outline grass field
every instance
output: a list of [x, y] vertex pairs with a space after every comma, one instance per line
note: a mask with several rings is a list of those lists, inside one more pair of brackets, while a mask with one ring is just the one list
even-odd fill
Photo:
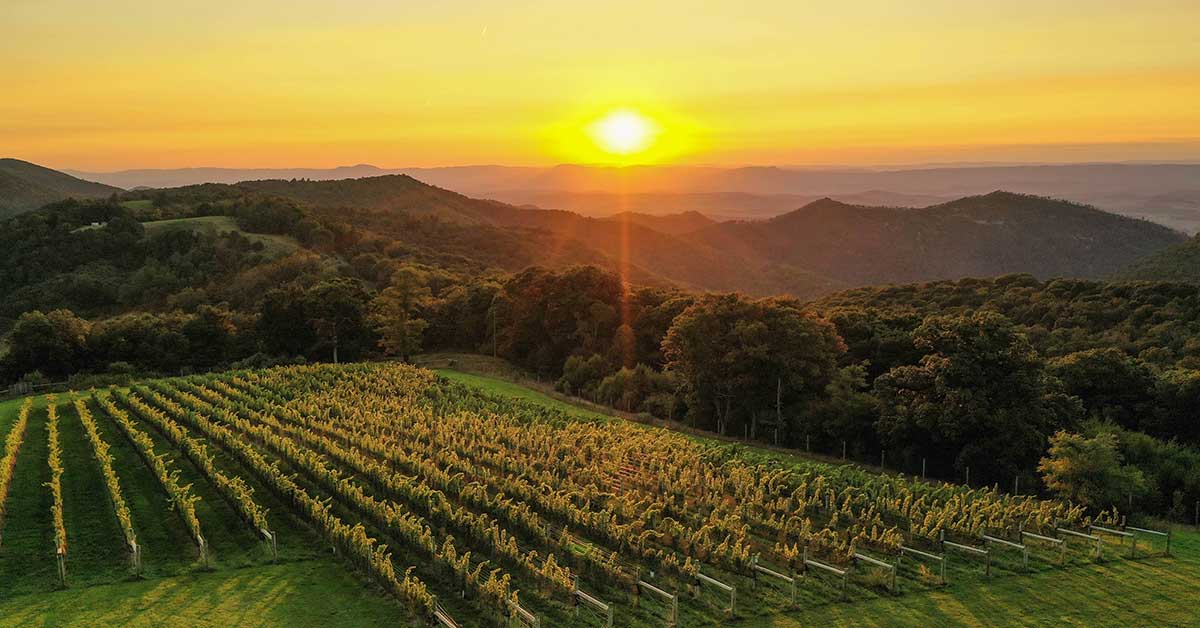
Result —
[[[109, 442], [143, 552], [145, 578], [133, 578], [100, 474], [79, 419], [66, 394], [58, 398], [64, 464], [64, 507], [69, 543], [67, 590], [57, 584], [50, 517], [44, 399], [38, 397], [18, 463], [0, 548], [0, 626], [176, 626], [408, 626], [407, 612], [330, 554], [326, 544], [267, 489], [250, 479], [256, 500], [269, 510], [272, 526], [279, 536], [280, 561], [273, 565], [270, 553], [194, 466], [153, 429], [155, 454], [166, 455], [201, 499], [196, 510], [213, 553], [211, 569], [200, 565], [181, 518], [172, 511], [168, 498], [114, 421], [93, 407], [104, 441]], [[1035, 559], [1029, 573], [1018, 573], [1011, 560], [991, 578], [984, 578], [978, 565], [961, 558], [951, 563], [949, 588], [922, 586], [907, 573], [898, 596], [860, 585], [852, 587], [849, 602], [840, 602], [816, 581], [802, 582], [800, 609], [769, 615], [749, 613], [731, 624], [755, 628], [795, 628], [811, 626], [1200, 626], [1194, 602], [1200, 591], [1200, 534], [1176, 529], [1172, 556], [1128, 560], [1114, 541], [1106, 544], [1107, 561], [1097, 564], [1077, 555], [1065, 569]], [[440, 376], [495, 396], [513, 397], [585, 420], [623, 420], [496, 376], [439, 368]], [[22, 400], [0, 402], [0, 440], [10, 431]], [[221, 471], [251, 479], [237, 461], [216, 447], [210, 448]], [[788, 455], [737, 446], [750, 456], [787, 461]], [[765, 594], [739, 590], [739, 599], [779, 599]], [[638, 627], [655, 625], [640, 614], [628, 618]], [[684, 612], [682, 626], [703, 618]], [[791, 456], [797, 466], [807, 461]]]
[[295, 251], [299, 246], [295, 240], [287, 236], [267, 234], [250, 233], [242, 231], [233, 217], [227, 216], [203, 216], [199, 217], [154, 221], [142, 223], [148, 236], [178, 230], [201, 231], [211, 233], [221, 233], [236, 232], [240, 233], [253, 242], [261, 242], [264, 246], [264, 252], [270, 257], [279, 257]]

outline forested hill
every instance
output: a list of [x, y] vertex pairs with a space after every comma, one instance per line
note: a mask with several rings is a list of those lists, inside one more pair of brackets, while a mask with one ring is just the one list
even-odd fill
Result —
[[1200, 235], [1185, 242], [1164, 249], [1138, 261], [1114, 275], [1114, 279], [1123, 280], [1140, 280], [1200, 283]]
[[843, 283], [771, 260], [747, 258], [671, 232], [684, 230], [683, 224], [701, 225], [711, 221], [695, 213], [672, 218], [625, 216], [610, 219], [590, 218], [569, 211], [521, 208], [489, 200], [474, 199], [423, 183], [402, 174], [337, 181], [281, 180], [248, 181], [234, 185], [208, 184], [171, 189], [130, 192], [123, 198], [149, 201], [161, 210], [153, 217], [172, 217], [194, 213], [252, 211], [255, 198], [284, 199], [298, 203], [312, 217], [407, 246], [410, 253], [425, 263], [462, 265], [465, 261], [512, 272], [534, 265], [559, 268], [575, 264], [593, 264], [621, 272], [633, 282], [645, 285], [672, 285], [699, 290], [739, 290], [758, 295], [787, 294], [808, 298], [846, 287]]
[[[1058, 277], [1101, 278], [1187, 238], [1182, 234], [1151, 222], [1124, 217], [1066, 201], [998, 191], [919, 209], [859, 206], [823, 199], [767, 221], [710, 223], [700, 214], [648, 220], [633, 214], [609, 219], [591, 219], [569, 211], [521, 208], [493, 201], [474, 199], [399, 175], [338, 181], [274, 180], [239, 183], [235, 189], [292, 199], [317, 208], [353, 208], [355, 219], [369, 229], [399, 213], [411, 218], [429, 217], [458, 226], [538, 229], [543, 241], [532, 257], [526, 249], [519, 258], [548, 265], [608, 259], [610, 268], [628, 262], [631, 273], [697, 289], [740, 290], [753, 294], [791, 294], [805, 299], [847, 286], [1026, 273], [1045, 279]], [[165, 192], [177, 196], [188, 188]], [[563, 254], [588, 250], [589, 255]]]
[[[1024, 272], [1041, 277], [1104, 278], [1140, 259], [1185, 240], [1183, 235], [1152, 223], [1121, 217], [1077, 204], [1038, 197], [999, 192], [920, 209], [855, 206], [825, 199], [767, 221], [714, 223], [695, 213], [663, 218], [628, 214], [606, 219], [590, 218], [568, 211], [532, 209], [464, 196], [400, 174], [366, 178], [327, 181], [267, 180], [125, 192], [117, 199], [133, 209], [128, 217], [140, 221], [220, 215], [235, 217], [247, 231], [291, 236], [311, 250], [354, 256], [366, 250], [435, 266], [478, 272], [489, 269], [514, 273], [530, 266], [561, 268], [575, 264], [593, 264], [618, 273], [636, 284], [812, 298], [851, 286]], [[32, 243], [12, 243], [25, 251]], [[42, 298], [22, 302], [45, 305]]]
[[82, 180], [60, 172], [16, 159], [0, 158], [0, 219], [37, 208], [49, 203], [69, 198], [103, 198], [123, 191], [118, 188]]
[[826, 198], [768, 221], [724, 223], [696, 232], [694, 237], [718, 249], [801, 268], [854, 285], [903, 282], [1024, 272], [1043, 278], [1065, 277], [1098, 278], [1107, 276], [1145, 256], [1185, 240], [1185, 236], [1160, 225], [1107, 213], [1087, 206], [1046, 198], [1002, 192], [995, 192], [920, 209], [853, 206]]

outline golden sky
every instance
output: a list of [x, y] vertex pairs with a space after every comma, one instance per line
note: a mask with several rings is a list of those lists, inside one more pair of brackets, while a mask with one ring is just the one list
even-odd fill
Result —
[[[3, 0], [0, 4], [0, 154], [60, 167], [96, 170], [194, 166], [325, 167], [361, 163], [392, 167], [479, 164], [547, 165], [559, 163], [876, 164], [951, 161], [1059, 161], [1200, 158], [1200, 3], [1195, 0], [1088, 1], [870, 0], [839, 2], [796, 0], [412, 1], [398, 0]], [[657, 129], [650, 148], [632, 155], [609, 154], [590, 135], [597, 119], [614, 110], [639, 112]]]

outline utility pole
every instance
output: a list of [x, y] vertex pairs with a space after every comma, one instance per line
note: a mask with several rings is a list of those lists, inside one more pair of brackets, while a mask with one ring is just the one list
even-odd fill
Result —
[[494, 359], [498, 357], [497, 317], [498, 313], [496, 304], [500, 295], [498, 293], [492, 298], [491, 306], [493, 317], [493, 357]]
[[777, 405], [776, 432], [777, 434], [782, 422], [781, 416], [781, 405], [782, 383], [781, 377], [777, 379]]

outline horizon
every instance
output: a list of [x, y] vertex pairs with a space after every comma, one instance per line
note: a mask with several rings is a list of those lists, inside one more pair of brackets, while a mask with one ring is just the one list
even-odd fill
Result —
[[403, 163], [408, 168], [488, 163], [543, 167], [564, 163], [737, 166], [747, 164], [890, 166], [914, 163], [1200, 161], [1200, 45], [1189, 26], [1200, 21], [1200, 5], [1170, 0], [1132, 5], [1098, 0], [1051, 7], [1020, 1], [1000, 7], [953, 4], [898, 6], [884, 0], [846, 7], [815, 7], [772, 0], [753, 8], [721, 1], [698, 13], [680, 0], [646, 5], [625, 0], [602, 7], [530, 4], [501, 7], [475, 1], [435, 7], [396, 6], [364, 0], [343, 3], [333, 10], [314, 0], [249, 2], [238, 6], [125, 0], [103, 6], [72, 0], [53, 0], [8, 7], [11, 34], [0, 45], [14, 87], [0, 106], [0, 130], [7, 152], [57, 168], [101, 172], [150, 167], [249, 167], [286, 162], [292, 167], [327, 168], [343, 163]]
[[89, 170], [66, 165], [62, 166], [36, 162], [18, 157], [9, 158], [65, 172], [107, 175], [143, 171], [225, 170], [230, 171], [307, 170], [324, 172], [368, 168], [387, 173], [408, 170], [441, 170], [487, 168], [531, 169], [586, 168], [620, 170], [650, 168], [709, 169], [737, 170], [742, 169], [774, 169], [804, 171], [877, 171], [882, 172], [912, 170], [986, 168], [1099, 166], [1153, 166], [1200, 165], [1200, 157], [1171, 160], [1165, 159], [1094, 160], [1084, 161], [966, 161], [875, 163], [865, 164], [786, 164], [756, 163], [732, 164], [697, 163], [671, 163], [663, 164], [643, 163], [619, 164], [568, 162], [539, 165], [522, 165], [498, 163], [470, 163], [416, 166], [387, 166], [365, 162], [327, 166], [285, 165], [260, 165], [234, 166], [207, 164], [172, 167], [139, 166], [110, 170]]

